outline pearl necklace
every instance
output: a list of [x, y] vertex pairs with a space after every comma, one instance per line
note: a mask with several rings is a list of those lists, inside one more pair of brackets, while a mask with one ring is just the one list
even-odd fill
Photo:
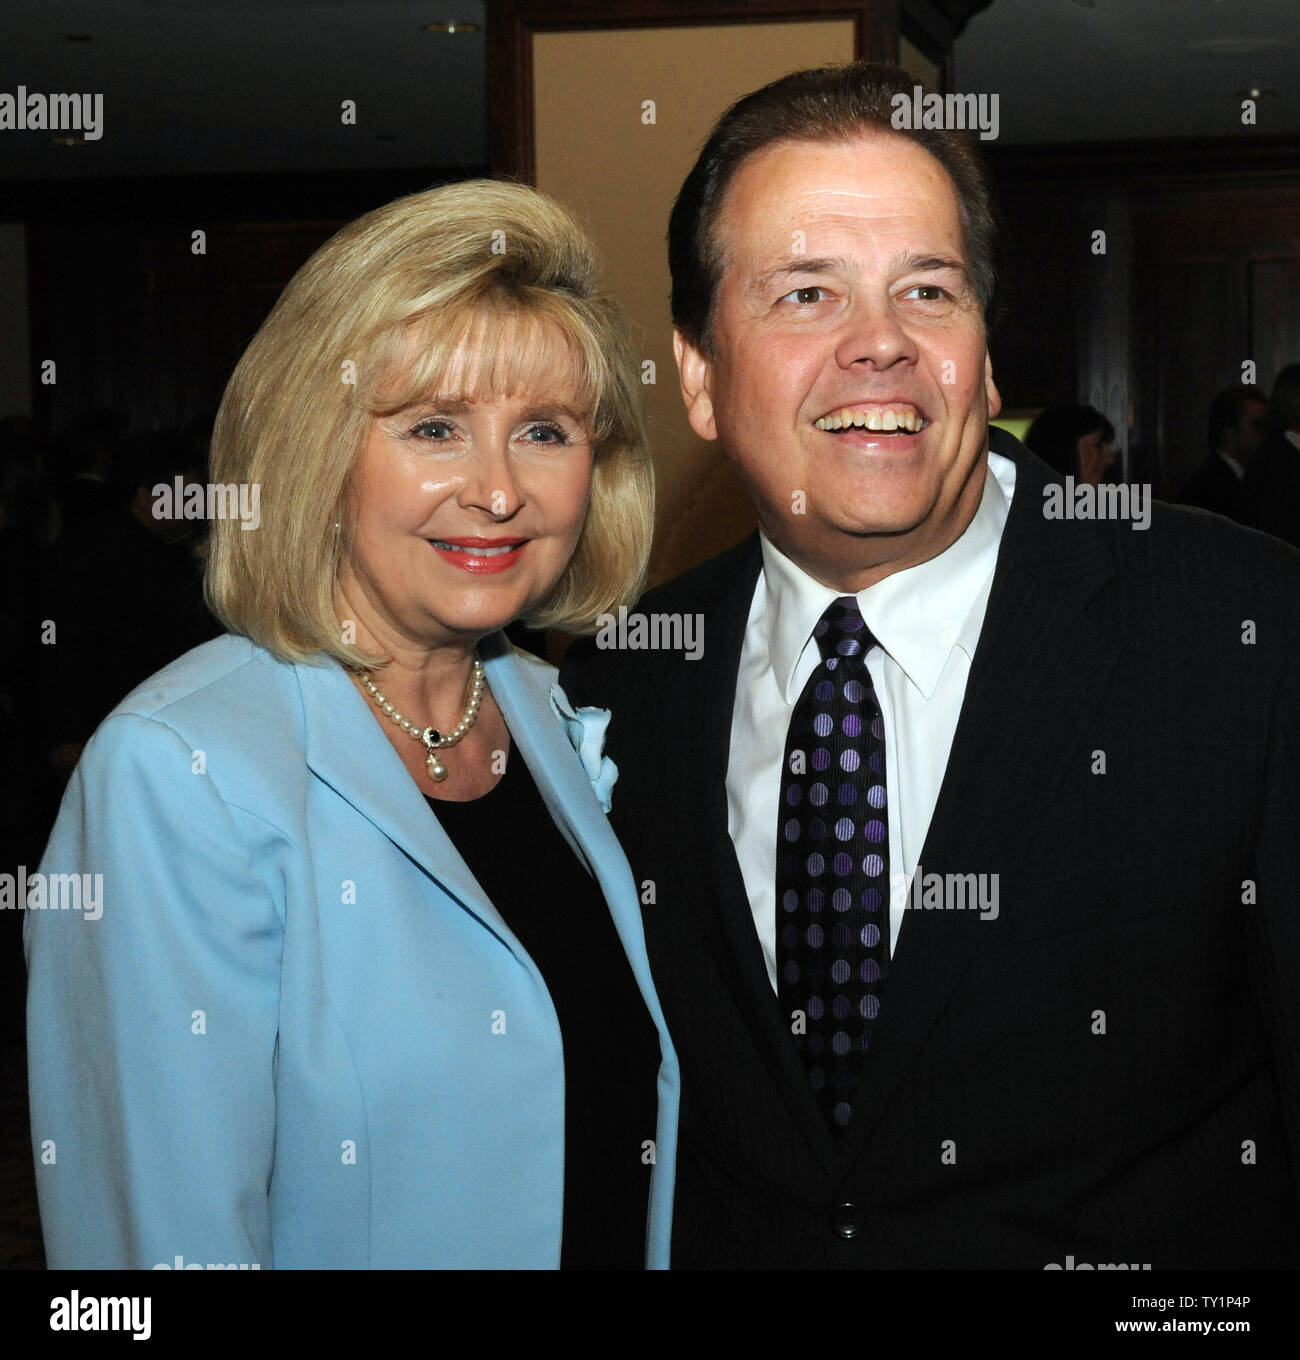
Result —
[[476, 653], [473, 660], [470, 698], [465, 712], [456, 727], [446, 737], [430, 726], [422, 729], [401, 715], [379, 690], [369, 675], [361, 675], [362, 683], [383, 713], [394, 723], [423, 745], [427, 754], [427, 766], [429, 777], [438, 783], [448, 778], [448, 769], [439, 757], [437, 751], [457, 744], [467, 733], [477, 717], [485, 685], [484, 669]]

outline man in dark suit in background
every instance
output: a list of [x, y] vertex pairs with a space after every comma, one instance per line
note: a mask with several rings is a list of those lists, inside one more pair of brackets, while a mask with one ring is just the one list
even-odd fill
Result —
[[1179, 503], [1202, 508], [1240, 522], [1244, 522], [1243, 488], [1248, 469], [1268, 434], [1268, 402], [1263, 392], [1254, 386], [1236, 385], [1218, 392], [1211, 401], [1207, 422], [1207, 438], [1211, 456], [1190, 476], [1177, 499]]
[[1300, 547], [1300, 363], [1282, 368], [1275, 381], [1272, 399], [1272, 413], [1275, 429], [1261, 448], [1247, 476], [1244, 491], [1248, 523], [1293, 545]]
[[[654, 976], [680, 1055], [684, 1082], [673, 1264], [684, 1267], [1296, 1266], [1300, 920], [1295, 815], [1300, 795], [1300, 555], [1215, 518], [1156, 505], [1125, 487], [1065, 495], [1044, 464], [987, 422], [1000, 406], [985, 340], [993, 236], [987, 191], [969, 144], [957, 133], [899, 128], [892, 117], [914, 82], [894, 67], [798, 72], [742, 100], [720, 121], [680, 193], [669, 229], [676, 347], [689, 421], [700, 436], [720, 439], [756, 501], [760, 533], [646, 597], [633, 617], [573, 649], [562, 679], [574, 701], [612, 708], [608, 750], [622, 771], [611, 813], [639, 882]], [[703, 623], [703, 651], [671, 650], [689, 615]]]

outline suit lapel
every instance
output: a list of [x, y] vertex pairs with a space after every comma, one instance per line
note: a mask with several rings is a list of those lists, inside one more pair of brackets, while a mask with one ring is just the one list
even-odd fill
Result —
[[726, 782], [737, 674], [747, 621], [762, 562], [757, 532], [719, 561], [718, 591], [698, 601], [705, 616], [705, 649], [702, 659], [679, 667], [680, 687], [670, 708], [680, 733], [674, 745], [683, 753], [672, 783], [684, 793], [678, 805], [678, 844], [690, 847], [690, 872], [702, 874], [704, 891], [686, 894], [771, 1075], [812, 1151], [829, 1171], [835, 1166], [835, 1145], [819, 1110], [767, 974], [744, 881], [729, 832]]
[[[919, 864], [925, 873], [986, 873], [1015, 864], [1032, 844], [1036, 822], [1103, 693], [1118, 656], [1116, 638], [1088, 615], [1087, 604], [1117, 570], [1108, 536], [1115, 526], [1044, 518], [1043, 495], [1048, 469], [995, 430], [993, 449], [1017, 461], [1016, 488], [1001, 544], [990, 597], [944, 777]], [[908, 911], [901, 928], [878, 1024], [842, 1153], [852, 1157], [869, 1137], [994, 925], [975, 911]]]

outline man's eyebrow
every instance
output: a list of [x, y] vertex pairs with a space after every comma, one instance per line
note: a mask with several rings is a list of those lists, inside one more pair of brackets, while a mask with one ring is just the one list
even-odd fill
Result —
[[[751, 277], [750, 287], [755, 291], [764, 291], [770, 284], [795, 277], [822, 274], [852, 275], [857, 273], [857, 263], [845, 257], [820, 257], [792, 256]], [[899, 255], [890, 262], [891, 273], [898, 274], [950, 271], [957, 272], [965, 278], [969, 277], [969, 267], [960, 259], [939, 255]]]
[[781, 261], [772, 267], [753, 276], [750, 285], [757, 291], [776, 281], [800, 275], [821, 274], [847, 274], [856, 272], [856, 266], [845, 257], [817, 257], [793, 256]]
[[894, 272], [900, 274], [946, 270], [955, 271], [966, 277], [969, 272], [968, 267], [962, 260], [944, 256], [934, 255], [921, 256], [907, 255], [897, 257], [893, 263]]

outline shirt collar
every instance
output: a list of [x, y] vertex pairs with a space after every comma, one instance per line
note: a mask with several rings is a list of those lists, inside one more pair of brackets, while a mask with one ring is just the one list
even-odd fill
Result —
[[[927, 699], [932, 696], [954, 645], [973, 657], [983, 617], [977, 609], [994, 566], [1015, 483], [1015, 463], [990, 450], [980, 505], [963, 534], [939, 556], [891, 575], [856, 595], [863, 618], [877, 641]], [[773, 674], [788, 704], [797, 701], [796, 672], [816, 622], [839, 592], [812, 578], [761, 534], [767, 606], [768, 649]]]
[[1300, 431], [1289, 429], [1284, 432], [1285, 439], [1296, 449], [1300, 451]]
[[1244, 479], [1244, 468], [1238, 460], [1221, 449], [1216, 449], [1215, 453], [1227, 464], [1238, 480]]

